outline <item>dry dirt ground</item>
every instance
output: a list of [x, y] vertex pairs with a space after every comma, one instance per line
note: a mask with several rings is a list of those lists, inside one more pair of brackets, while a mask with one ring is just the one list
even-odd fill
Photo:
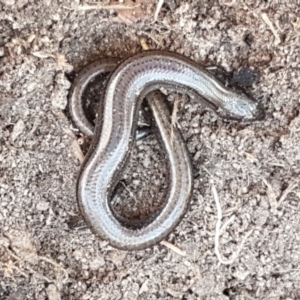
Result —
[[[300, 216], [299, 211], [300, 183], [300, 118], [299, 114], [300, 10], [297, 1], [239, 0], [232, 1], [196, 0], [183, 1], [165, 0], [154, 23], [154, 18], [157, 1], [102, 2], [103, 7], [91, 9], [83, 2], [67, 0], [0, 0], [0, 266], [0, 299], [14, 300], [33, 299], [83, 299], [300, 299]], [[217, 66], [233, 76], [243, 69], [260, 77], [254, 82], [245, 81], [245, 89], [266, 107], [266, 118], [263, 122], [248, 124], [225, 122], [208, 109], [194, 103], [187, 97], [180, 98], [177, 116], [185, 140], [188, 146], [194, 169], [194, 192], [190, 207], [184, 219], [167, 240], [169, 244], [160, 244], [143, 251], [130, 252], [118, 251], [93, 235], [89, 229], [78, 225], [80, 218], [75, 196], [76, 179], [82, 155], [77, 142], [79, 134], [72, 125], [68, 112], [67, 101], [70, 85], [78, 71], [89, 62], [104, 56], [126, 57], [142, 50], [142, 44], [152, 49], [166, 49], [180, 53], [208, 66]], [[139, 216], [150, 212], [156, 207], [163, 189], [167, 187], [165, 159], [154, 136], [152, 135], [137, 144], [126, 172], [113, 200], [114, 205], [125, 215]], [[131, 10], [119, 9], [115, 4], [126, 6], [141, 5]], [[169, 98], [171, 103], [176, 98], [172, 94]]]

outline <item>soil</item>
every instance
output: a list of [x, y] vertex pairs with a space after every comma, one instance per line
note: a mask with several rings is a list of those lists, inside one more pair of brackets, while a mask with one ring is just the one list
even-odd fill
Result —
[[[12, 300], [109, 299], [300, 299], [300, 203], [300, 149], [299, 83], [300, 77], [300, 7], [297, 1], [208, 0], [122, 1], [115, 3], [103, 0], [100, 6], [87, 9], [87, 4], [69, 0], [0, 0], [0, 295], [0, 299]], [[67, 101], [71, 83], [82, 67], [98, 58], [114, 56], [124, 58], [141, 51], [147, 46], [151, 49], [165, 49], [180, 53], [206, 66], [215, 66], [226, 74], [225, 81], [229, 84], [238, 84], [266, 107], [266, 117], [264, 121], [247, 124], [224, 121], [208, 109], [184, 96], [170, 94], [169, 99], [171, 105], [179, 97], [177, 118], [192, 160], [194, 171], [194, 191], [190, 207], [185, 217], [165, 242], [142, 251], [125, 252], [113, 248], [105, 241], [98, 238], [84, 225], [78, 226], [81, 219], [76, 200], [76, 179], [83, 156], [78, 143], [85, 141], [72, 123], [68, 112]], [[126, 216], [138, 218], [154, 211], [167, 187], [165, 158], [154, 135], [137, 142], [128, 167], [112, 201], [116, 208]], [[158, 2], [163, 3], [155, 21], [155, 10]], [[127, 10], [116, 6], [138, 6]]]

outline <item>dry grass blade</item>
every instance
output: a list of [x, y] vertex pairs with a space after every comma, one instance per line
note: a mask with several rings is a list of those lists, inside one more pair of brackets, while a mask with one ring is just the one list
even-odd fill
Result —
[[275, 210], [278, 208], [278, 204], [276, 200], [276, 196], [272, 186], [266, 179], [262, 178], [262, 180], [267, 187], [267, 194], [271, 209], [272, 210], [274, 211]]
[[85, 11], [95, 9], [107, 9], [120, 10], [129, 9], [127, 10], [134, 9], [140, 6], [140, 4], [139, 4], [132, 6], [121, 4], [104, 5], [96, 3], [91, 5], [87, 3], [85, 4], [79, 5], [76, 10], [81, 11]]
[[277, 207], [279, 207], [286, 198], [289, 193], [291, 192], [298, 186], [300, 178], [298, 177], [294, 179], [285, 190], [282, 194], [278, 202]]
[[71, 151], [76, 158], [81, 162], [79, 163], [82, 163], [84, 159], [84, 155], [79, 145], [77, 140], [74, 140], [71, 145]]
[[266, 13], [262, 13], [261, 16], [263, 20], [269, 27], [273, 34], [274, 34], [276, 41], [275, 41], [277, 45], [281, 43], [281, 39], [279, 35], [275, 29], [267, 14]]
[[267, 193], [269, 201], [271, 208], [272, 211], [275, 211], [282, 203], [286, 198], [290, 192], [291, 192], [297, 187], [299, 183], [300, 177], [297, 177], [292, 181], [284, 191], [278, 201], [276, 200], [277, 198], [274, 191], [272, 186], [271, 185], [266, 179], [262, 178], [263, 181], [267, 187]]
[[168, 248], [174, 252], [182, 256], [186, 256], [186, 252], [182, 250], [176, 246], [164, 240], [159, 243], [161, 244]]
[[165, 0], [159, 0], [157, 4], [156, 9], [154, 15], [154, 22], [157, 21], [159, 13], [163, 5], [164, 1]]
[[172, 145], [173, 147], [174, 133], [174, 127], [175, 127], [179, 128], [178, 119], [179, 100], [178, 96], [177, 98], [176, 96], [174, 103], [171, 119], [171, 125], [172, 123], [171, 132], [171, 139]]
[[[32, 274], [33, 274], [38, 278], [39, 278], [47, 282], [47, 283], [54, 282], [54, 280], [52, 280], [45, 276], [39, 273], [33, 269], [29, 266], [28, 265], [24, 267]], [[20, 262], [22, 262], [26, 261], [14, 254], [11, 250], [7, 249], [6, 250], [11, 257]], [[16, 267], [13, 269], [15, 269], [21, 273], [21, 274], [25, 276], [25, 273], [20, 270], [20, 269]]]
[[[222, 229], [221, 227], [222, 211], [218, 195], [216, 189], [214, 185], [212, 185], [212, 192], [216, 203], [217, 211], [217, 221], [216, 225], [215, 242], [215, 252], [218, 259], [221, 264], [229, 265], [233, 263], [237, 258], [248, 238], [251, 234], [252, 234], [253, 230], [250, 230], [250, 231], [246, 233], [241, 242], [237, 247], [237, 251], [233, 254], [231, 259], [225, 260], [223, 259], [221, 254], [219, 250], [219, 240], [221, 233], [229, 224], [229, 222], [226, 222]], [[231, 222], [234, 219], [230, 218]]]

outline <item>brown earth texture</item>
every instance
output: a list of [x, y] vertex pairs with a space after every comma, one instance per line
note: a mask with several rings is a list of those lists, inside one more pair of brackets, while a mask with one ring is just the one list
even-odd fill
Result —
[[[11, 300], [35, 299], [39, 300], [154, 299], [216, 299], [220, 300], [257, 299], [300, 299], [300, 183], [300, 118], [299, 114], [300, 74], [300, 6], [297, 0], [186, 0], [146, 0], [87, 2], [64, 0], [0, 0], [0, 299]], [[267, 114], [263, 121], [245, 124], [223, 120], [209, 109], [194, 102], [186, 95], [169, 93], [168, 100], [171, 107], [177, 99], [176, 120], [186, 142], [193, 166], [194, 188], [190, 206], [184, 218], [172, 233], [161, 243], [142, 251], [120, 251], [94, 235], [85, 225], [78, 208], [76, 198], [76, 179], [88, 141], [75, 127], [71, 120], [67, 104], [70, 87], [76, 75], [86, 64], [102, 57], [116, 57], [125, 58], [147, 48], [174, 51], [206, 66], [228, 85], [238, 85], [264, 105]], [[157, 208], [168, 185], [166, 159], [155, 136], [151, 134], [136, 144], [125, 172], [112, 200], [112, 205], [124, 216], [137, 218], [150, 214]], [[90, 98], [98, 94], [90, 92]]]

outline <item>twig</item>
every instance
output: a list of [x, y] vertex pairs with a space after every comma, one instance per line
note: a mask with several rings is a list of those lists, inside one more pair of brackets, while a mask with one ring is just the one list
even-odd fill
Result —
[[182, 256], [186, 256], [186, 252], [182, 250], [176, 246], [164, 240], [159, 243], [161, 244], [168, 248], [174, 252]]
[[271, 208], [271, 210], [275, 211], [282, 203], [286, 198], [290, 192], [291, 192], [297, 187], [299, 183], [300, 177], [297, 177], [292, 181], [284, 191], [278, 201], [276, 201], [276, 196], [272, 186], [271, 185], [266, 179], [262, 178], [263, 181], [267, 187], [267, 193]]
[[276, 200], [276, 196], [272, 186], [265, 178], [262, 178], [262, 180], [267, 187], [267, 194], [271, 209], [272, 210], [274, 211], [275, 210], [278, 208], [278, 202]]
[[124, 183], [121, 181], [120, 180], [121, 183], [127, 191], [131, 197], [132, 198], [134, 199], [135, 203], [135, 205], [138, 201], [136, 197], [135, 196], [131, 191], [125, 184], [126, 183]]
[[[212, 185], [212, 192], [216, 203], [217, 211], [216, 234], [215, 232], [215, 252], [218, 258], [220, 263], [227, 265], [232, 264], [238, 256], [242, 249], [249, 236], [252, 234], [253, 230], [250, 230], [250, 231], [246, 233], [236, 251], [234, 255], [232, 255], [232, 259], [224, 260], [221, 255], [219, 251], [219, 240], [222, 229], [225, 229], [224, 228], [226, 224], [226, 227], [229, 223], [229, 221], [228, 221], [224, 224], [223, 228], [221, 229], [222, 210], [221, 207], [216, 189], [214, 185]], [[228, 219], [231, 221], [234, 219], [232, 218]]]
[[154, 22], [157, 21], [159, 13], [164, 3], [164, 0], [159, 0], [157, 4], [156, 9], [154, 15]]
[[57, 263], [51, 259], [48, 258], [43, 256], [37, 256], [37, 258], [44, 261], [49, 263], [50, 264], [51, 264], [57, 268], [58, 269], [62, 270], [65, 276], [65, 280], [66, 282], [68, 278], [69, 278], [67, 270]]
[[[160, 45], [161, 42], [160, 42], [154, 38], [152, 34], [150, 32], [150, 34], [144, 31], [143, 30], [143, 35], [145, 35], [155, 42], [157, 45]], [[142, 42], [141, 40], [141, 43], [142, 47], [143, 47]], [[143, 48], [143, 50], [147, 50], [149, 49], [145, 49]], [[149, 48], [149, 47], [147, 44], [148, 48]]]
[[171, 125], [172, 123], [171, 132], [171, 143], [173, 146], [174, 134], [174, 127], [178, 127], [178, 114], [179, 100], [177, 96], [176, 97], [174, 102], [173, 109], [171, 119]]
[[165, 292], [172, 296], [173, 298], [177, 298], [180, 299], [182, 297], [183, 293], [181, 292], [175, 291], [168, 287], [165, 289]]
[[71, 149], [74, 155], [80, 162], [81, 164], [83, 161], [85, 156], [84, 155], [79, 145], [77, 140], [74, 140], [71, 145]]
[[6, 270], [4, 270], [5, 274], [7, 271], [7, 269], [12, 269], [16, 270], [18, 272], [26, 278], [30, 277], [27, 275], [29, 274], [24, 273], [21, 269], [16, 266], [12, 264], [11, 265], [9, 264], [4, 263], [0, 262], [0, 266], [4, 268], [6, 268]]
[[283, 193], [278, 202], [277, 207], [279, 207], [285, 199], [290, 192], [291, 192], [298, 186], [299, 182], [299, 177], [298, 177], [294, 179], [288, 186]]
[[276, 271], [276, 270], [272, 273], [285, 273], [297, 271], [300, 271], [300, 269], [288, 269], [286, 270]]
[[[32, 268], [27, 265], [24, 267], [29, 270], [31, 273], [35, 275], [39, 278], [44, 280], [49, 283], [54, 282], [56, 281], [52, 280], [45, 276], [32, 269]], [[22, 259], [16, 255], [10, 250], [6, 248], [6, 250], [9, 254], [9, 255], [15, 259], [20, 262], [24, 262], [23, 259]]]
[[[38, 260], [42, 260], [51, 264], [57, 268], [58, 269], [62, 270], [64, 273], [66, 280], [68, 279], [68, 272], [62, 266], [58, 264], [54, 261], [53, 260], [43, 256], [34, 255], [34, 259], [35, 258]], [[25, 257], [21, 257], [14, 252], [16, 251], [11, 250], [7, 247], [5, 247], [5, 248], [9, 255], [17, 261], [22, 263], [26, 262], [30, 264], [32, 263]], [[47, 277], [42, 275], [27, 265], [25, 265], [25, 268], [29, 270], [31, 272], [39, 277], [48, 282], [55, 282], [55, 281], [50, 279]]]
[[276, 43], [277, 45], [280, 44], [281, 40], [279, 35], [275, 29], [267, 14], [266, 13], [262, 13], [261, 16], [263, 20], [266, 24], [266, 26], [267, 24], [274, 35], [276, 40]]
[[65, 7], [66, 8], [70, 10], [87, 11], [87, 10], [98, 9], [104, 9], [109, 10], [107, 9], [120, 10], [127, 10], [134, 9], [140, 6], [140, 4], [139, 4], [132, 6], [125, 5], [121, 4], [108, 5], [104, 5], [97, 3], [90, 5], [87, 3], [85, 4], [79, 5], [75, 8], [73, 9]]

